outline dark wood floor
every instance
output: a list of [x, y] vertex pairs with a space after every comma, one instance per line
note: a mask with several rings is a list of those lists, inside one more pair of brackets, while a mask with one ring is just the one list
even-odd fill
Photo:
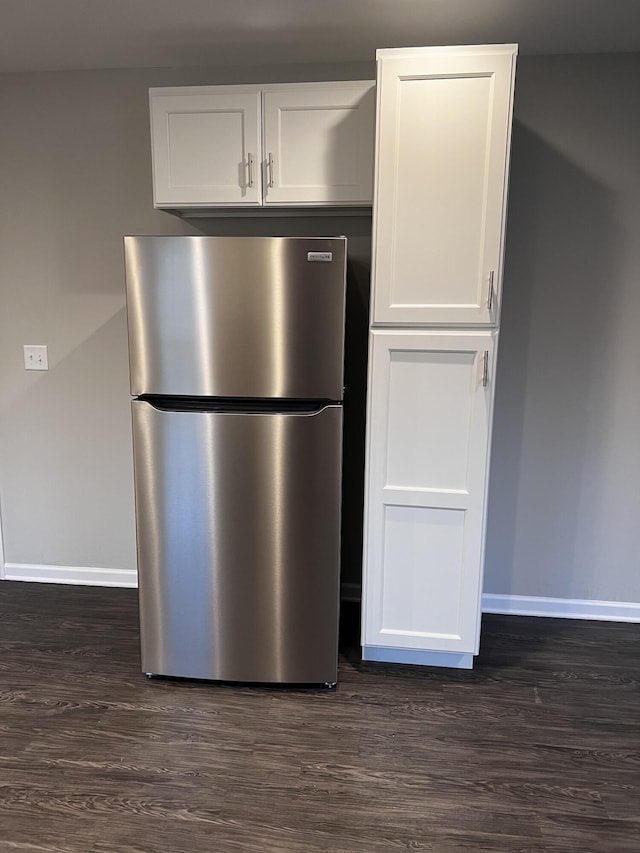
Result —
[[611, 853], [640, 850], [640, 625], [485, 616], [481, 655], [472, 673], [360, 663], [351, 609], [346, 605], [339, 684], [336, 691], [252, 688], [146, 679], [139, 671], [136, 596], [135, 591], [2, 582], [0, 586], [0, 851], [59, 851], [63, 853], [222, 853], [248, 850], [257, 853], [391, 853], [396, 850], [545, 853]]

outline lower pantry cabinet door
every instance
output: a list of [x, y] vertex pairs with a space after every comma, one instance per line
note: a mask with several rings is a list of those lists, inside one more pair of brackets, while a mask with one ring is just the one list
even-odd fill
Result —
[[363, 587], [363, 655], [365, 659], [469, 667], [478, 648], [488, 456], [493, 394], [495, 332], [380, 331], [372, 331], [369, 391], [365, 525], [365, 557]]

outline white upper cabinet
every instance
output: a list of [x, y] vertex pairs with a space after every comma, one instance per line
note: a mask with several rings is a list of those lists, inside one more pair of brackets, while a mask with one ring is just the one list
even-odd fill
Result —
[[171, 208], [349, 206], [371, 206], [373, 187], [373, 167], [375, 82], [353, 82], [197, 87], [150, 90], [150, 102], [155, 206]]
[[516, 46], [507, 45], [472, 48], [423, 48], [378, 51], [378, 125], [374, 227], [374, 325], [497, 325], [499, 312]]

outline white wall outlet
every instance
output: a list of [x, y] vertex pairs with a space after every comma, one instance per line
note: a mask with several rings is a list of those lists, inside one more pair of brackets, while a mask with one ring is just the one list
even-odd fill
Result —
[[48, 354], [46, 345], [24, 345], [24, 367], [28, 370], [48, 370]]

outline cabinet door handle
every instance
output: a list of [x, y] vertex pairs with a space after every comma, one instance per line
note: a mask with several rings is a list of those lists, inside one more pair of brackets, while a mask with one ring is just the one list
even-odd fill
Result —
[[488, 384], [489, 357], [489, 351], [485, 350], [483, 355], [482, 364], [482, 386], [487, 388]]
[[493, 308], [494, 298], [495, 293], [494, 290], [494, 282], [495, 274], [494, 270], [490, 270], [489, 277], [488, 297], [487, 302], [489, 312], [491, 312]]
[[269, 188], [274, 187], [274, 161], [273, 156], [271, 152], [269, 152], [268, 157], [267, 167], [268, 171], [268, 180], [267, 184]]
[[247, 153], [248, 177], [248, 187], [252, 188], [254, 183], [253, 174], [253, 162], [254, 162], [252, 153]]

